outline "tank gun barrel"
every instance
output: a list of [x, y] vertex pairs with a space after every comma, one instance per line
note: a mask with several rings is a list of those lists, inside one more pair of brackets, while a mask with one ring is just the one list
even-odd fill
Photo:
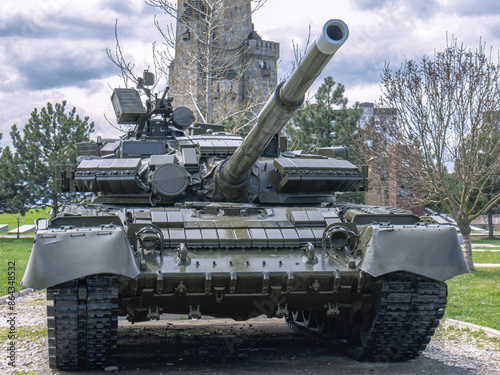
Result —
[[274, 135], [280, 132], [296, 110], [303, 104], [305, 94], [336, 52], [348, 38], [348, 27], [342, 20], [334, 19], [326, 22], [320, 34], [309, 48], [298, 67], [285, 82], [279, 85], [258, 116], [257, 122], [240, 146], [230, 158], [220, 166], [217, 172], [217, 193], [229, 200], [235, 198], [235, 189], [245, 183], [252, 167]]

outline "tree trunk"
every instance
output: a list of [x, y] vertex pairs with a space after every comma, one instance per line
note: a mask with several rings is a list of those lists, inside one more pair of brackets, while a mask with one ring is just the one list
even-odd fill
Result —
[[494, 239], [494, 234], [493, 215], [493, 209], [490, 209], [487, 214], [488, 220], [488, 228], [489, 232], [488, 237], [490, 239]]
[[463, 239], [464, 247], [464, 253], [466, 262], [470, 270], [473, 271], [474, 269], [472, 250], [470, 231], [470, 226], [468, 229], [462, 230], [461, 231]]

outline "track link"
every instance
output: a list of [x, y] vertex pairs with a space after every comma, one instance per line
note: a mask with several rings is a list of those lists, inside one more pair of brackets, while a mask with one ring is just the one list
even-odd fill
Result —
[[65, 370], [90, 369], [101, 369], [114, 363], [117, 337], [117, 308], [118, 286], [115, 278], [99, 276], [70, 281], [47, 289], [47, 299], [53, 300], [53, 306], [48, 306], [47, 311], [48, 328], [49, 362], [51, 368], [57, 368]]
[[[383, 279], [380, 293], [374, 295], [374, 310], [369, 327], [358, 327], [359, 331], [355, 332], [358, 336], [358, 340], [350, 340], [338, 334], [338, 329], [335, 331], [313, 328], [302, 322], [295, 321], [291, 318], [287, 319], [287, 324], [301, 334], [341, 350], [346, 354], [358, 360], [378, 362], [406, 361], [417, 357], [426, 347], [435, 331], [445, 311], [447, 288], [445, 283], [427, 279], [420, 279], [410, 278], [402, 274], [392, 274]], [[330, 319], [329, 327], [350, 324], [347, 319], [341, 321]], [[320, 315], [325, 312], [315, 312]]]

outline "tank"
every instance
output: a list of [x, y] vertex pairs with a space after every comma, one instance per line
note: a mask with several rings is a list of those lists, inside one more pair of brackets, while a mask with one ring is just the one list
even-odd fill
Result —
[[145, 92], [145, 105], [137, 89], [115, 89], [111, 99], [119, 123], [135, 125], [132, 131], [118, 139], [104, 139], [78, 144], [78, 164], [59, 167], [58, 184], [62, 192], [94, 192], [92, 201], [65, 204], [51, 220], [38, 220], [35, 240], [22, 284], [35, 289], [47, 289], [47, 298], [54, 303], [47, 310], [50, 367], [65, 369], [99, 369], [114, 364], [117, 344], [117, 318], [123, 316], [133, 323], [159, 319], [165, 313], [183, 314], [194, 319], [204, 315], [245, 320], [262, 315], [281, 318], [297, 332], [337, 345], [358, 360], [383, 361], [404, 361], [415, 358], [424, 349], [444, 313], [447, 295], [445, 280], [468, 271], [454, 227], [431, 224], [405, 210], [388, 207], [336, 203], [335, 193], [366, 190], [366, 169], [350, 163], [346, 147], [322, 147], [314, 154], [288, 151], [282, 128], [304, 101], [304, 95], [348, 36], [348, 28], [340, 19], [327, 22], [300, 65], [284, 83], [279, 85], [260, 113], [255, 126], [245, 138], [225, 133], [223, 125], [198, 123], [190, 109], [183, 107], [174, 109], [166, 91], [161, 95], [152, 95], [147, 87], [155, 81], [147, 71], [137, 87]]

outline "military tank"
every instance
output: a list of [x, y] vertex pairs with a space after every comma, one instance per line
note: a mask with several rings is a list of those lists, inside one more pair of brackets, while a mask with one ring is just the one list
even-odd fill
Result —
[[[366, 169], [352, 164], [344, 147], [322, 147], [314, 154], [287, 151], [286, 138], [279, 133], [304, 100], [304, 95], [349, 34], [346, 24], [338, 19], [328, 21], [300, 64], [287, 81], [279, 85], [260, 113], [255, 126], [245, 138], [226, 133], [220, 124], [197, 123], [188, 107], [173, 108], [171, 97], [148, 95], [145, 107], [136, 88], [115, 89], [111, 98], [119, 123], [136, 125], [125, 137], [78, 144], [78, 164], [60, 167], [58, 177], [62, 192], [94, 192], [92, 202], [66, 204], [51, 220], [38, 221], [34, 244], [22, 284], [37, 289], [47, 288], [47, 298], [54, 302], [47, 310], [50, 367], [65, 369], [99, 369], [114, 363], [116, 353], [118, 316], [126, 316], [131, 323], [157, 319], [164, 313], [178, 313], [195, 319], [205, 315], [245, 320], [258, 316], [281, 317], [296, 331], [345, 348], [355, 359], [375, 361], [404, 361], [417, 357], [427, 344], [445, 310], [447, 291], [444, 281], [468, 270], [453, 226], [429, 224], [407, 211], [388, 207], [336, 203], [335, 193], [366, 190]], [[155, 79], [146, 71], [139, 87], [151, 85]]]

